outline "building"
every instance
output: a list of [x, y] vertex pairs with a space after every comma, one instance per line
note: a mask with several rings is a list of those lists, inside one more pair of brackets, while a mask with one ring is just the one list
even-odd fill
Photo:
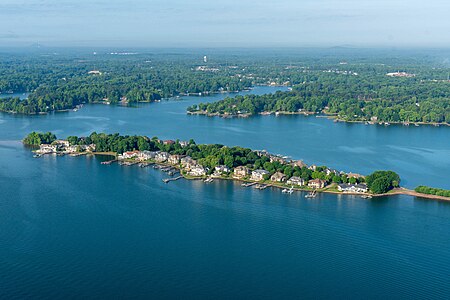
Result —
[[219, 175], [222, 174], [226, 174], [230, 172], [231, 170], [227, 166], [223, 165], [220, 165], [215, 167], [215, 171], [214, 173]]
[[184, 156], [186, 157], [181, 158], [180, 162], [182, 167], [186, 170], [190, 170], [193, 167], [197, 165], [197, 162], [189, 156]]
[[192, 167], [188, 173], [188, 175], [197, 177], [206, 175], [206, 170], [203, 166], [199, 165], [196, 165]]
[[303, 167], [307, 167], [307, 165], [301, 160], [296, 160], [298, 161], [294, 161], [290, 164], [294, 167], [298, 166], [298, 167], [302, 168]]
[[305, 185], [305, 180], [299, 177], [295, 176], [294, 176], [289, 179], [288, 179], [286, 183], [290, 185], [294, 185], [301, 186]]
[[119, 159], [129, 159], [138, 157], [139, 151], [129, 151], [125, 152], [121, 155], [119, 155]]
[[250, 170], [247, 167], [243, 166], [239, 166], [234, 169], [233, 176], [234, 178], [241, 179], [249, 175], [250, 174]]
[[324, 180], [319, 179], [315, 179], [313, 180], [309, 180], [308, 184], [308, 188], [309, 187], [317, 189], [324, 188], [326, 184], [326, 181]]
[[308, 169], [313, 170], [311, 171], [315, 171], [317, 168], [317, 166], [316, 165], [311, 165], [311, 167], [310, 165]]
[[52, 143], [53, 144], [57, 145], [58, 148], [64, 148], [64, 149], [70, 146], [70, 145], [69, 141], [65, 140], [57, 140]]
[[368, 189], [366, 184], [339, 184], [338, 186], [338, 190], [345, 193], [345, 192], [358, 193], [365, 193], [369, 190]]
[[356, 179], [364, 177], [364, 176], [359, 174], [353, 173], [351, 173], [351, 172], [347, 174], [347, 177], [350, 178], [354, 178]]
[[181, 159], [184, 156], [178, 155], [170, 155], [168, 159], [168, 162], [173, 165], [177, 165], [179, 164]]
[[137, 158], [141, 161], [145, 161], [150, 160], [155, 158], [157, 153], [152, 151], [145, 150], [138, 153]]
[[282, 182], [286, 181], [287, 178], [286, 175], [280, 172], [277, 172], [273, 174], [270, 178], [271, 181], [278, 182]]
[[46, 144], [41, 144], [39, 149], [36, 152], [40, 154], [56, 153], [55, 152], [57, 151], [57, 147], [56, 145]]
[[168, 160], [170, 156], [170, 154], [166, 152], [158, 152], [155, 157], [156, 162], [164, 162]]
[[165, 145], [171, 145], [175, 144], [175, 141], [171, 140], [164, 140], [163, 143]]
[[180, 146], [184, 148], [185, 147], [189, 145], [189, 142], [187, 141], [179, 141]]
[[269, 174], [271, 173], [267, 171], [262, 169], [260, 169], [252, 171], [250, 179], [256, 181], [260, 181], [264, 180], [264, 176]]

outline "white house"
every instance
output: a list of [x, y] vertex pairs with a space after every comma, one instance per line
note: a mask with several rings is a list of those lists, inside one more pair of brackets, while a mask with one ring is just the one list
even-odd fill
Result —
[[301, 186], [305, 185], [305, 180], [299, 177], [295, 176], [294, 176], [289, 179], [288, 179], [286, 183], [289, 185], [294, 185]]
[[192, 167], [188, 173], [188, 174], [192, 176], [196, 176], [197, 177], [206, 175], [206, 171], [204, 167], [200, 165], [196, 165]]
[[155, 160], [158, 162], [163, 162], [167, 161], [170, 156], [170, 154], [166, 152], [158, 152], [155, 157]]
[[256, 181], [260, 181], [264, 180], [264, 175], [267, 175], [271, 173], [265, 170], [259, 169], [257, 170], [252, 171], [250, 179]]
[[369, 190], [368, 189], [366, 184], [339, 184], [338, 186], [338, 190], [342, 192], [361, 193], [365, 193]]

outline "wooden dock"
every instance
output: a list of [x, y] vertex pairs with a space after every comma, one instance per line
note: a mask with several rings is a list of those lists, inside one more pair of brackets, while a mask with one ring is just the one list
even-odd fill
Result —
[[165, 183], [169, 183], [171, 181], [175, 181], [180, 179], [184, 177], [180, 175], [180, 176], [172, 178], [169, 178], [163, 179], [164, 184]]

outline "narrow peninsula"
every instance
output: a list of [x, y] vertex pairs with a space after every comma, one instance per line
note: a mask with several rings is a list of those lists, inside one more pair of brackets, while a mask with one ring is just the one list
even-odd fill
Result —
[[49, 154], [79, 156], [79, 155], [96, 154], [110, 155], [112, 159], [101, 163], [107, 165], [115, 162], [126, 166], [137, 164], [143, 168], [153, 163], [160, 169], [167, 171], [170, 176], [180, 175], [164, 180], [165, 183], [182, 178], [191, 179], [201, 179], [208, 183], [216, 179], [241, 181], [243, 186], [253, 186], [259, 189], [264, 189], [268, 187], [277, 187], [282, 189], [283, 193], [292, 194], [295, 190], [310, 191], [306, 197], [312, 198], [319, 192], [360, 195], [365, 198], [399, 194], [404, 194], [433, 199], [450, 200], [450, 191], [429, 188], [421, 186], [414, 191], [400, 187], [400, 176], [392, 171], [376, 171], [366, 176], [354, 173], [348, 173], [323, 166], [309, 165], [300, 160], [294, 160], [262, 150], [254, 150], [237, 146], [231, 147], [219, 144], [196, 144], [194, 140], [185, 141], [175, 140], [161, 140], [156, 137], [151, 138], [144, 136], [122, 136], [118, 134], [93, 133], [86, 137], [69, 136], [66, 140], [59, 139], [51, 132], [43, 133], [33, 132], [23, 139], [23, 144], [34, 147], [35, 157], [40, 157]]

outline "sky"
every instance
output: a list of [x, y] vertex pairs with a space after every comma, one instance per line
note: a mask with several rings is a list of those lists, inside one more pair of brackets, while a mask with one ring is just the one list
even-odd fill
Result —
[[27, 46], [37, 43], [47, 46], [118, 47], [152, 47], [156, 48], [173, 47], [329, 47], [341, 46], [364, 47], [450, 47], [450, 0], [444, 0], [232, 0], [13, 0], [0, 0], [0, 47]]

